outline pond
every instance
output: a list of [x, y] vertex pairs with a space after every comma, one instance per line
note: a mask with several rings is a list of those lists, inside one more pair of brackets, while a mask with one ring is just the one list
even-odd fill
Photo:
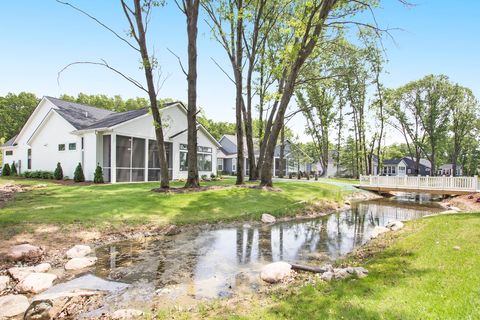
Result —
[[385, 226], [389, 221], [414, 219], [444, 210], [427, 196], [413, 196], [406, 194], [389, 199], [382, 199], [353, 203], [350, 209], [315, 219], [280, 222], [271, 225], [251, 224], [235, 224], [229, 225], [192, 227], [175, 236], [167, 236], [121, 241], [97, 248], [96, 253], [98, 260], [94, 273], [99, 277], [131, 284], [129, 290], [121, 296], [115, 298], [120, 305], [127, 303], [140, 305], [154, 298], [176, 301], [206, 299], [229, 296], [237, 290], [256, 290], [264, 285], [259, 279], [259, 271], [263, 265], [276, 261], [315, 265], [331, 262], [337, 258], [348, 253], [369, 240], [370, 234], [376, 226]]

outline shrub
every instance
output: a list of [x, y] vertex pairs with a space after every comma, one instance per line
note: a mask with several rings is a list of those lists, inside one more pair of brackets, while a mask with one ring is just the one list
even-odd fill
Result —
[[10, 176], [11, 173], [9, 164], [7, 163], [5, 163], [2, 170], [2, 176]]
[[63, 170], [61, 166], [60, 162], [58, 162], [56, 168], [54, 172], [54, 178], [57, 180], [62, 180], [63, 178]]
[[314, 175], [315, 181], [318, 181], [318, 174], [314, 173], [316, 174]]
[[300, 170], [297, 175], [297, 179], [301, 179], [302, 177], [302, 173]]
[[26, 178], [31, 178], [31, 172], [29, 171], [27, 171], [23, 173], [23, 176]]
[[305, 176], [307, 180], [310, 180], [310, 176], [307, 172], [305, 175]]
[[201, 179], [205, 181], [209, 180], [208, 179], [208, 176], [206, 175], [201, 175]]
[[46, 171], [41, 171], [40, 174], [40, 178], [45, 179], [54, 179], [54, 174], [52, 172]]
[[289, 179], [293, 179], [293, 174], [291, 171], [288, 175]]
[[212, 172], [210, 175], [211, 180], [212, 179], [216, 178], [216, 175]]
[[78, 164], [75, 170], [74, 175], [74, 181], [77, 182], [84, 182], [85, 180], [85, 178], [84, 173], [82, 168], [81, 163], [78, 163]]
[[10, 175], [13, 176], [17, 176], [18, 174], [17, 169], [15, 163], [16, 162], [12, 162], [12, 164], [10, 168]]
[[97, 166], [95, 170], [94, 177], [94, 183], [104, 183], [103, 175], [103, 171], [99, 164], [97, 164]]

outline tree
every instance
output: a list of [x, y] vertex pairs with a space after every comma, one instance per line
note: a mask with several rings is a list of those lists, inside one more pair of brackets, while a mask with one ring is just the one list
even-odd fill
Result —
[[10, 175], [13, 176], [17, 176], [18, 174], [15, 162], [12, 162], [12, 164], [10, 168]]
[[166, 159], [165, 144], [162, 121], [160, 113], [161, 105], [158, 104], [157, 96], [159, 89], [159, 82], [155, 80], [154, 72], [158, 69], [158, 62], [154, 55], [149, 54], [147, 39], [147, 32], [152, 10], [156, 7], [160, 5], [160, 1], [148, 0], [133, 0], [133, 8], [127, 4], [126, 0], [120, 0], [122, 10], [128, 23], [128, 35], [133, 41], [121, 35], [90, 14], [67, 2], [57, 0], [57, 2], [71, 7], [93, 20], [138, 53], [141, 60], [141, 65], [144, 72], [146, 87], [136, 80], [126, 75], [103, 60], [99, 62], [84, 61], [74, 62], [66, 66], [60, 73], [67, 68], [76, 64], [86, 64], [102, 66], [110, 70], [119, 75], [147, 94], [149, 98], [150, 111], [153, 117], [159, 156], [161, 182], [160, 183], [160, 188], [169, 188], [168, 164]]
[[10, 176], [11, 174], [10, 165], [7, 163], [5, 163], [2, 169], [2, 176]]
[[19, 132], [37, 105], [39, 100], [34, 93], [22, 92], [18, 94], [10, 93], [0, 98], [0, 139], [8, 140], [19, 133]]
[[81, 163], [78, 163], [78, 164], [74, 172], [74, 181], [77, 182], [84, 182], [85, 180], [85, 178], [83, 170]]
[[103, 175], [103, 171], [101, 166], [98, 163], [97, 165], [94, 174], [94, 183], [101, 184], [99, 183], [104, 183]]
[[188, 173], [185, 188], [197, 188], [200, 186], [199, 179], [197, 159], [197, 35], [198, 31], [197, 27], [199, 10], [200, 0], [182, 0], [181, 5], [176, 1], [177, 5], [186, 17], [188, 41], [188, 71], [182, 70], [187, 77], [188, 87], [187, 123], [187, 133], [188, 137], [187, 150], [188, 150], [187, 161]]
[[54, 172], [54, 176], [56, 180], [62, 180], [64, 176], [63, 175], [63, 170], [61, 166], [60, 162], [58, 162], [56, 168]]

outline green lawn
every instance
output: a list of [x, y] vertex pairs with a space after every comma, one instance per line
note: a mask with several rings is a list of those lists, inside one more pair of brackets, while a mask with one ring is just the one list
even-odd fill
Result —
[[[249, 306], [245, 311], [230, 310], [230, 314], [242, 314], [230, 318], [287, 319], [480, 319], [480, 214], [460, 214], [433, 217], [409, 222], [405, 228], [397, 234], [388, 236], [386, 249], [375, 241], [366, 252], [371, 252], [361, 260], [359, 256], [350, 258], [345, 263], [363, 265], [371, 272], [365, 279], [355, 279], [326, 283], [319, 281], [288, 293], [283, 291], [269, 298], [268, 302], [258, 303], [256, 307]], [[455, 250], [454, 246], [459, 246], [461, 250]]]
[[[293, 213], [307, 203], [325, 200], [330, 201], [341, 201], [344, 190], [340, 187], [320, 183], [294, 182], [278, 182], [274, 184], [284, 192], [271, 192], [254, 189], [236, 188], [185, 194], [164, 194], [152, 192], [152, 188], [158, 187], [158, 183], [144, 183], [82, 186], [74, 185], [66, 186], [48, 182], [48, 186], [16, 195], [15, 200], [0, 210], [0, 227], [28, 223], [59, 223], [63, 224], [80, 223], [86, 226], [92, 225], [97, 227], [121, 223], [134, 224], [159, 224], [172, 223], [179, 224], [222, 221], [238, 219], [258, 219], [262, 213], [269, 213], [279, 216]], [[15, 180], [0, 178], [0, 183], [15, 183], [27, 185], [36, 185], [47, 182], [21, 179]], [[203, 185], [233, 184], [234, 180], [226, 179], [222, 181], [203, 183]], [[172, 186], [181, 186], [183, 183], [175, 182]]]

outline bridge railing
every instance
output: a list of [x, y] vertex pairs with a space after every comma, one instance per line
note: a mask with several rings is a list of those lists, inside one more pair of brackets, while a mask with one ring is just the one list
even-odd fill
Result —
[[480, 184], [477, 176], [471, 177], [467, 177], [437, 176], [435, 177], [425, 176], [366, 176], [362, 175], [360, 178], [360, 186], [381, 187], [387, 188], [404, 189], [438, 190], [469, 191], [475, 192], [480, 190]]

